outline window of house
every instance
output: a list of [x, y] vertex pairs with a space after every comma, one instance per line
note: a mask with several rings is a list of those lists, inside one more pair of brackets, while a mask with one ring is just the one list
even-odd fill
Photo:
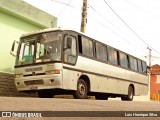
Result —
[[160, 75], [157, 75], [157, 83], [160, 83]]
[[156, 91], [159, 93], [157, 94], [160, 94], [160, 90]]
[[109, 62], [113, 64], [116, 64], [117, 66], [118, 62], [118, 53], [114, 48], [110, 47], [108, 47], [108, 54]]
[[96, 58], [103, 61], [107, 61], [107, 51], [106, 46], [105, 46], [100, 43], [96, 43]]

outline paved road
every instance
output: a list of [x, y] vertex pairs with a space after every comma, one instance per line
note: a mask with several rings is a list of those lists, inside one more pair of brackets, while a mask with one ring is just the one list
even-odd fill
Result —
[[[11, 97], [0, 97], [0, 111], [156, 111], [160, 111], [160, 102], [144, 101], [134, 101], [130, 102], [117, 100], [107, 100], [109, 101], [101, 100], [87, 100], [69, 99], [51, 98], [52, 99], [44, 98], [46, 99], [38, 98], [29, 98]], [[129, 120], [137, 120], [142, 119], [144, 118], [135, 117], [137, 118], [129, 117], [117, 118], [111, 117], [113, 118], [108, 117], [104, 118], [105, 117], [94, 117], [92, 120], [108, 119], [113, 120], [117, 119], [120, 120], [124, 119]], [[54, 117], [57, 119], [65, 119], [63, 120], [70, 119], [75, 119], [80, 120], [81, 118], [82, 117], [73, 118], [75, 117], [68, 118], [70, 117]], [[50, 120], [54, 118], [41, 118], [40, 120], [46, 119]], [[74, 114], [78, 115], [79, 114], [78, 112], [74, 112]], [[90, 117], [85, 117], [85, 119], [91, 119]], [[155, 120], [156, 119], [160, 119], [160, 118], [157, 117], [153, 119]], [[20, 120], [22, 119], [22, 118], [14, 118]], [[147, 117], [147, 120], [152, 118]], [[30, 118], [23, 118], [25, 120]], [[115, 113], [115, 114], [119, 114], [116, 112]], [[96, 112], [93, 114], [97, 114]], [[7, 120], [9, 119], [7, 118], [5, 118]], [[1, 118], [0, 119], [5, 119], [3, 118]], [[114, 113], [114, 112], [112, 113], [113, 115]], [[36, 119], [38, 120], [40, 118]], [[89, 114], [91, 113], [86, 113]]]

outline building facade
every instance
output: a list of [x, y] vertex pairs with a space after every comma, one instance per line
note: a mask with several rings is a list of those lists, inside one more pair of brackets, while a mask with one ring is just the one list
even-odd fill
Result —
[[150, 73], [151, 71], [150, 80], [150, 98], [153, 100], [159, 100], [160, 102], [160, 65], [156, 65], [158, 64], [151, 66], [151, 68]]
[[49, 27], [56, 27], [57, 21], [57, 19], [53, 16], [39, 9], [34, 7], [31, 5], [27, 3], [22, 0], [0, 0], [0, 34], [1, 32], [0, 39], [0, 49], [1, 47], [0, 54], [0, 71], [2, 72], [13, 73], [14, 68], [13, 68], [15, 60], [15, 58], [14, 57], [10, 55], [10, 51], [12, 44], [13, 41], [16, 40], [18, 41], [21, 35], [28, 32], [33, 31], [40, 29], [43, 29]]
[[9, 54], [12, 46], [13, 41], [15, 40], [19, 41], [20, 36], [25, 33], [33, 31], [50, 27], [56, 27], [57, 25], [57, 18], [37, 8], [36, 8], [22, 0], [0, 0], [0, 96], [36, 96], [33, 94], [28, 94], [18, 93], [16, 90], [14, 83], [14, 77], [13, 77], [15, 58]]

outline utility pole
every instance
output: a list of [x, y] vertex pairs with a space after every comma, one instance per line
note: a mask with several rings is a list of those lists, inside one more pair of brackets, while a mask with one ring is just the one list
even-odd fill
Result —
[[81, 28], [80, 31], [84, 33], [85, 33], [86, 29], [87, 17], [87, 0], [83, 0], [82, 14], [81, 24]]
[[147, 48], [149, 51], [149, 67], [148, 71], [149, 75], [149, 85], [148, 83], [149, 87], [148, 85], [149, 89], [148, 94], [150, 94], [150, 87], [151, 83], [150, 85], [151, 81], [151, 53], [152, 49], [148, 47]]
[[151, 67], [151, 51], [152, 51], [148, 46], [147, 48], [149, 51], [149, 67]]

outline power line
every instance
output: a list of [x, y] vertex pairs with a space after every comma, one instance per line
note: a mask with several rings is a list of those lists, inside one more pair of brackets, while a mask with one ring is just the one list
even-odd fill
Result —
[[138, 34], [134, 32], [132, 28], [120, 17], [113, 9], [106, 1], [107, 0], [104, 0], [105, 4], [112, 10], [112, 13], [113, 11], [115, 15], [128, 27], [137, 37], [141, 40], [148, 46], [151, 46], [143, 40]]
[[55, 0], [50, 0], [54, 2], [55, 2], [66, 5], [67, 6], [73, 7], [70, 5], [70, 4], [62, 2]]
[[91, 20], [93, 20], [99, 24], [99, 26], [100, 24], [102, 28], [103, 27], [107, 29], [109, 29], [108, 26], [107, 26], [101, 22], [97, 20], [90, 15], [90, 13], [86, 14], [93, 19]]
[[72, 8], [74, 8], [78, 9], [76, 8], [81, 9], [81, 6], [73, 6], [73, 4], [70, 4], [71, 2], [69, 4], [65, 2], [63, 2], [56, 0], [51, 0], [51, 1], [61, 4], [68, 6]]
[[[99, 12], [93, 7], [89, 4], [88, 5], [93, 11], [94, 9], [94, 13], [95, 12], [100, 16], [103, 18], [113, 26], [117, 29], [123, 33], [123, 31], [121, 30], [111, 22]], [[120, 37], [124, 40], [125, 40], [132, 45], [136, 46], [137, 47], [138, 47], [137, 44], [135, 45], [132, 43], [127, 39], [121, 36], [117, 33], [114, 31], [112, 31], [112, 33], [119, 37]], [[140, 46], [139, 49], [141, 49], [144, 53], [145, 49], [144, 51]], [[105, 24], [99, 23], [102, 25], [103, 25]], [[109, 28], [107, 28], [107, 29], [108, 29]], [[103, 27], [104, 27], [104, 26], [103, 26]], [[105, 27], [105, 28], [106, 28], [106, 27]]]
[[65, 4], [64, 8], [61, 10], [57, 16], [57, 17], [61, 16], [59, 15], [63, 13], [62, 12], [68, 7], [66, 6], [70, 6], [71, 7], [70, 3], [73, 1], [71, 0], [66, 4]]
[[156, 59], [160, 59], [160, 57], [158, 56], [151, 56], [151, 57]]
[[140, 7], [131, 2], [127, 0], [125, 0], [126, 2], [138, 9], [144, 12], [145, 13], [150, 15], [158, 20], [160, 20], [160, 17], [157, 16], [151, 13]]
[[98, 14], [108, 22], [112, 25], [118, 29], [116, 26], [103, 16], [103, 15], [90, 5], [88, 3], [88, 6]]
[[107, 0], [104, 0], [105, 3], [112, 11], [125, 25], [131, 30], [133, 34], [137, 36], [140, 40], [153, 50], [159, 54], [160, 54], [160, 52], [159, 52], [152, 47], [144, 40], [129, 26], [120, 16], [116, 13], [113, 9], [106, 1]]
[[62, 1], [52, 0], [50, 0], [59, 4], [65, 5], [62, 10], [58, 13], [57, 17], [59, 17], [67, 7], [69, 7], [80, 11], [81, 7], [77, 6], [74, 6], [70, 3], [74, 0], [69, 0], [71, 1], [67, 0], [70, 2], [67, 3]]

